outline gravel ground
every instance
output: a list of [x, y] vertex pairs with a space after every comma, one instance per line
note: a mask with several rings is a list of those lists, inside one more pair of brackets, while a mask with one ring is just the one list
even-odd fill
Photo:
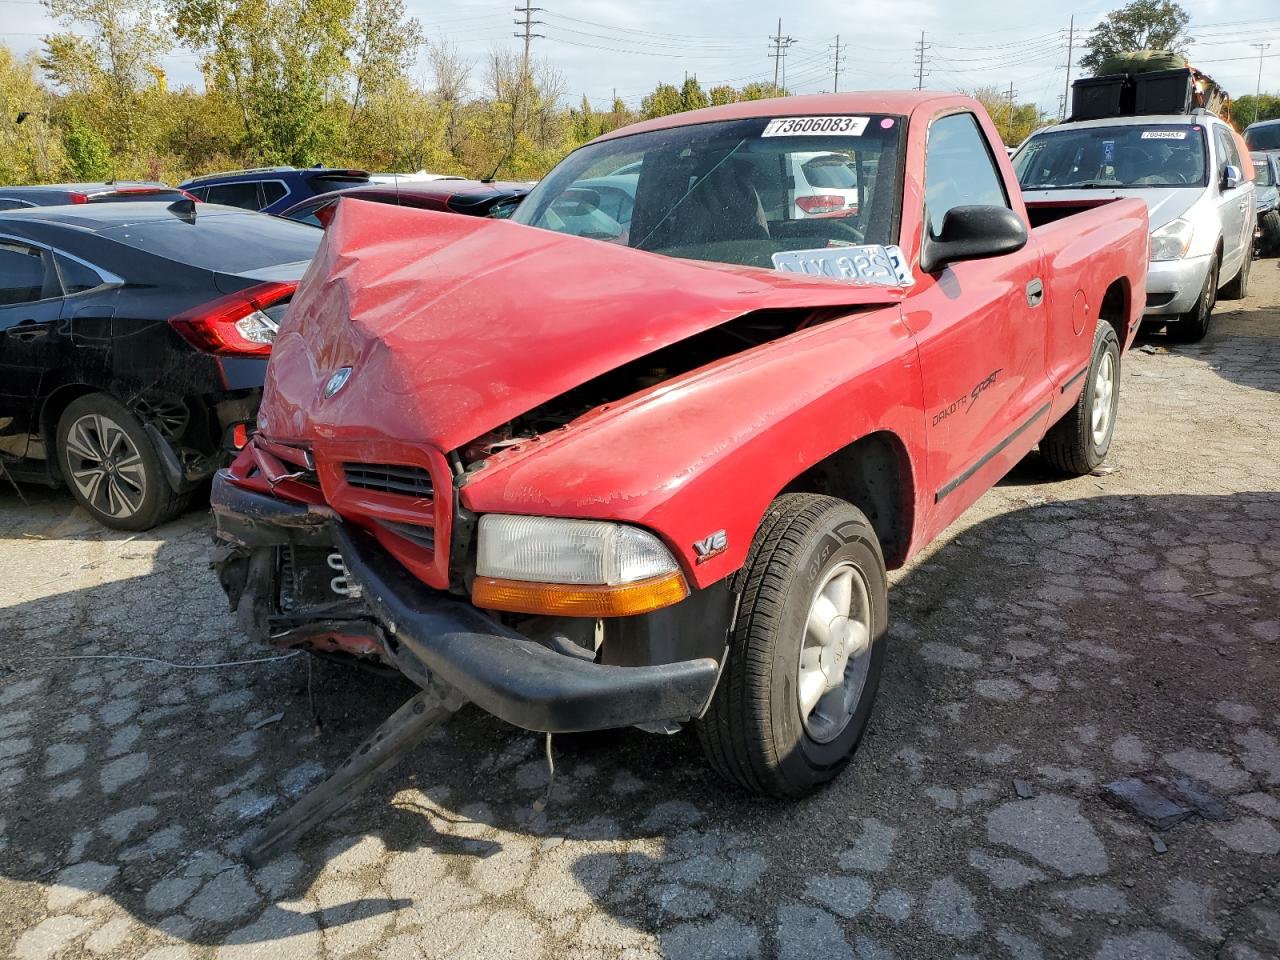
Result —
[[[0, 493], [0, 951], [20, 957], [261, 957], [850, 958], [1053, 957], [1265, 960], [1280, 953], [1280, 295], [1280, 273], [1272, 260], [1255, 264], [1252, 298], [1222, 307], [1206, 343], [1180, 348], [1153, 336], [1124, 363], [1121, 416], [1109, 475], [1050, 482], [1031, 457], [894, 581], [890, 649], [878, 706], [856, 764], [820, 796], [790, 806], [748, 798], [706, 772], [690, 735], [662, 738], [631, 731], [556, 740], [559, 775], [549, 808], [533, 811], [547, 783], [539, 739], [466, 709], [339, 818], [268, 867], [249, 871], [236, 855], [247, 833], [322, 776], [410, 693], [406, 687], [304, 657], [198, 671], [110, 658], [128, 654], [191, 664], [267, 656], [240, 637], [207, 566], [208, 520], [200, 511], [139, 537], [101, 531], [58, 492]], [[1104, 799], [1103, 784], [1138, 773], [1190, 778], [1210, 797], [1198, 815], [1160, 832]]]

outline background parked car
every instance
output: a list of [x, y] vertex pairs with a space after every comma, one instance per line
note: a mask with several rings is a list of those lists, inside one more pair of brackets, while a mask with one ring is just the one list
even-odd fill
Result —
[[425, 169], [410, 173], [386, 172], [369, 173], [369, 183], [387, 183], [442, 180], [464, 180], [468, 178], [457, 175], [449, 175], [428, 173]]
[[317, 226], [322, 225], [317, 213], [340, 197], [352, 197], [370, 201], [477, 216], [508, 216], [532, 187], [526, 183], [488, 182], [448, 178], [441, 178], [428, 181], [413, 181], [396, 184], [371, 184], [338, 191], [305, 200], [283, 211], [280, 217]]
[[859, 205], [859, 188], [857, 172], [848, 157], [835, 153], [792, 153], [790, 157], [795, 209], [791, 216], [796, 219], [838, 216], [856, 216]]
[[179, 186], [203, 201], [273, 214], [277, 214], [305, 199], [320, 194], [369, 183], [369, 175], [366, 171], [317, 167], [300, 169], [290, 166], [279, 166], [205, 175], [185, 181]]
[[192, 196], [179, 188], [152, 182], [122, 182], [114, 182], [16, 186], [0, 186], [0, 211], [40, 206], [128, 201], [158, 201], [171, 202]]
[[1261, 255], [1280, 255], [1280, 151], [1253, 153], [1255, 177], [1258, 247]]
[[1275, 119], [1258, 122], [1250, 125], [1244, 130], [1244, 140], [1250, 151], [1280, 151], [1280, 119]]
[[56, 486], [65, 483], [82, 506], [99, 521], [121, 529], [144, 530], [175, 516], [228, 453], [243, 446], [253, 426], [275, 327], [319, 242], [320, 232], [287, 221], [186, 199], [173, 204], [139, 203], [46, 207], [0, 213], [0, 462], [14, 478]]
[[1027, 201], [1101, 202], [1119, 196], [1142, 198], [1148, 205], [1151, 230], [1151, 259], [1148, 272], [1146, 319], [1166, 325], [1170, 338], [1195, 342], [1205, 337], [1217, 299], [1241, 299], [1246, 295], [1252, 256], [1255, 211], [1252, 167], [1246, 169], [1234, 130], [1217, 116], [1204, 112], [1192, 114], [1118, 116], [1060, 124], [1033, 133], [1012, 160]]

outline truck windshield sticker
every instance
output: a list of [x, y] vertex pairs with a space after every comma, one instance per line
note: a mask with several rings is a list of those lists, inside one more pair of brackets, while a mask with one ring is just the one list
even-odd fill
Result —
[[775, 118], [769, 122], [760, 136], [764, 137], [840, 135], [861, 136], [869, 122], [869, 117], [839, 116], [812, 116], [806, 117]]
[[891, 286], [912, 286], [915, 280], [898, 246], [860, 245], [804, 250], [786, 251], [773, 254], [772, 261], [776, 270], [850, 282]]
[[1150, 130], [1142, 132], [1141, 139], [1152, 140], [1182, 140], [1187, 138], [1187, 131], [1183, 130]]
[[1109, 163], [1113, 162], [1115, 158], [1115, 140], [1104, 140], [1102, 143], [1103, 161]]

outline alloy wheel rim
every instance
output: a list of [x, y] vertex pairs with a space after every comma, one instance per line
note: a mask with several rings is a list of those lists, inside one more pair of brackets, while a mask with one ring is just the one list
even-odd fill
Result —
[[812, 596], [798, 662], [797, 691], [800, 716], [805, 730], [815, 742], [826, 743], [835, 739], [846, 727], [859, 702], [869, 674], [871, 647], [870, 594], [865, 580], [853, 562], [843, 561], [828, 571]]
[[72, 422], [65, 443], [69, 477], [82, 497], [102, 514], [118, 519], [130, 517], [140, 511], [146, 491], [145, 471], [140, 452], [120, 425], [110, 418], [100, 414], [87, 414]]
[[1092, 402], [1091, 419], [1092, 433], [1094, 444], [1099, 447], [1106, 441], [1111, 422], [1113, 400], [1115, 389], [1115, 365], [1113, 355], [1109, 351], [1104, 353], [1100, 360], [1095, 381]]

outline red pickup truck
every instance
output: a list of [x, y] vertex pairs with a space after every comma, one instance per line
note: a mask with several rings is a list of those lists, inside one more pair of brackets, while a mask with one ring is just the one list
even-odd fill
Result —
[[[1043, 459], [1066, 475], [1090, 472], [1108, 452], [1118, 406], [1119, 365], [1144, 312], [1149, 226], [1140, 200], [1027, 209], [993, 124], [973, 99], [929, 92], [826, 95], [734, 104], [649, 121], [605, 135], [571, 154], [535, 187], [508, 223], [342, 200], [276, 338], [256, 435], [214, 485], [219, 577], [247, 626], [271, 644], [377, 659], [529, 731], [564, 732], [634, 725], [663, 732], [693, 721], [712, 767], [761, 794], [800, 796], [833, 777], [849, 760], [866, 726], [886, 649], [887, 569], [902, 566], [1038, 443]], [[798, 206], [796, 168], [817, 157], [839, 193]]]

